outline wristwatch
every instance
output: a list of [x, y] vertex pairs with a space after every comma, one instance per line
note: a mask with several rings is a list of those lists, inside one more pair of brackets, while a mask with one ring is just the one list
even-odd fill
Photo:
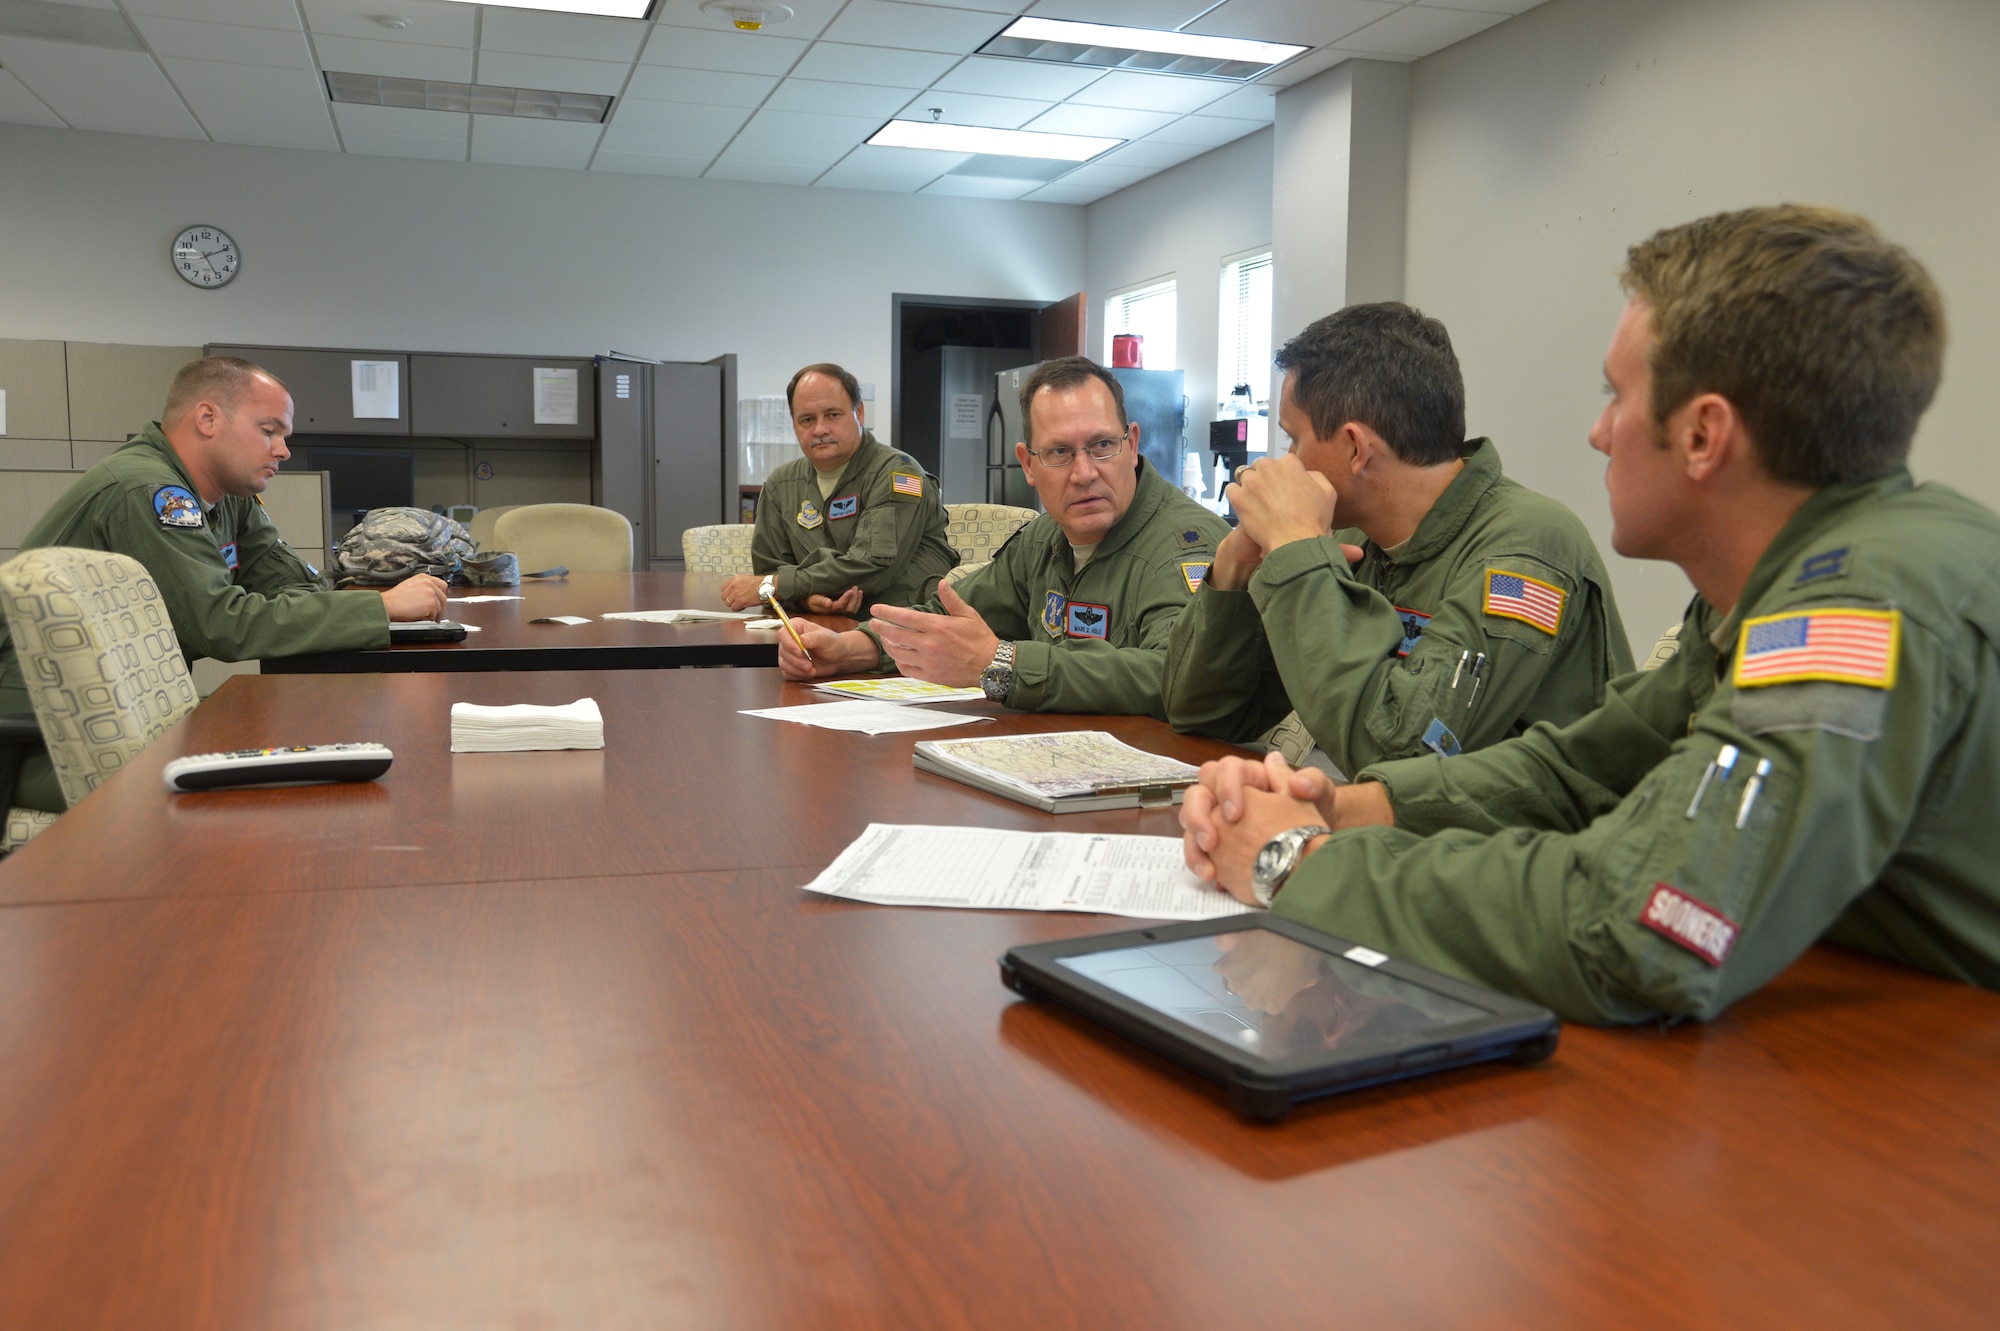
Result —
[[980, 685], [986, 697], [993, 702], [1004, 704], [1011, 690], [1016, 644], [1012, 641], [1000, 641], [992, 660], [984, 669], [980, 678]]
[[758, 589], [759, 600], [768, 602], [775, 598], [775, 576], [768, 574], [763, 577]]
[[1276, 834], [1258, 853], [1253, 864], [1251, 886], [1258, 905], [1268, 908], [1303, 856], [1305, 845], [1314, 837], [1329, 834], [1331, 829], [1321, 824], [1293, 828]]

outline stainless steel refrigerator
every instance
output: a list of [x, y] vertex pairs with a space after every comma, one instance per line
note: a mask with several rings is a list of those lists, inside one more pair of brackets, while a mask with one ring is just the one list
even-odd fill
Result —
[[[1169, 485], [1180, 485], [1185, 447], [1186, 403], [1182, 370], [1111, 369], [1123, 389], [1128, 418], [1140, 425], [1140, 450]], [[1016, 463], [1014, 444], [1024, 438], [1019, 398], [1020, 385], [1035, 371], [1035, 364], [1002, 370], [996, 377], [994, 404], [986, 421], [986, 501], [1038, 508], [1039, 504]]]
[[938, 479], [941, 497], [945, 503], [987, 502], [986, 423], [993, 406], [996, 373], [1021, 361], [1024, 349], [942, 346], [904, 357], [904, 419], [895, 422], [895, 445], [912, 456]]

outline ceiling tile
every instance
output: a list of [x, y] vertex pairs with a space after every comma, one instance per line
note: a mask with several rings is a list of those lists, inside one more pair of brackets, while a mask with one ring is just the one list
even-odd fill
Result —
[[854, 144], [789, 142], [739, 136], [721, 156], [722, 161], [752, 161], [814, 168], [815, 174], [829, 167], [842, 158]]
[[344, 138], [356, 133], [388, 137], [429, 139], [457, 143], [463, 156], [471, 117], [467, 113], [336, 103], [332, 110]]
[[732, 31], [710, 31], [657, 24], [640, 59], [645, 64], [766, 75], [781, 75], [788, 72], [807, 48], [809, 42], [766, 34], [748, 34]]
[[63, 127], [63, 121], [10, 73], [0, 68], [0, 123], [26, 124], [50, 127]]
[[1201, 108], [1201, 114], [1250, 120], [1267, 123], [1274, 119], [1276, 89], [1260, 83], [1245, 86]]
[[311, 71], [317, 69], [301, 28], [289, 31], [232, 24], [196, 22], [135, 13], [129, 17], [154, 54], [161, 57], [226, 61]]
[[1049, 101], [948, 92], [933, 90], [920, 94], [905, 107], [900, 118], [930, 121], [929, 109], [936, 108], [944, 112], [938, 119], [943, 123], [1010, 129], [1021, 127], [1036, 116], [1052, 109], [1053, 103]]
[[701, 156], [705, 162], [721, 151], [749, 117], [743, 108], [726, 108], [625, 100], [618, 105], [603, 145], [616, 151], [672, 156]]
[[797, 185], [809, 185], [824, 170], [823, 166], [768, 162], [742, 159], [735, 160], [725, 159], [712, 164], [705, 173], [705, 178], [762, 183]]
[[219, 142], [326, 150], [338, 150], [322, 81], [317, 73], [229, 62], [162, 58], [159, 62], [210, 135]]
[[1119, 187], [1110, 185], [1088, 186], [1069, 185], [1061, 182], [1044, 187], [1022, 197], [1024, 201], [1074, 205], [1087, 204], [1116, 191]]
[[683, 177], [699, 177], [713, 159], [707, 156], [690, 157], [616, 151], [601, 146], [591, 164], [591, 171]]
[[745, 130], [745, 134], [758, 138], [784, 139], [805, 143], [839, 143], [852, 146], [878, 129], [881, 123], [880, 118], [811, 113], [785, 110], [765, 109], [756, 113]]
[[262, 27], [280, 30], [299, 31], [301, 26], [295, 0], [129, 0], [122, 7], [130, 14], [143, 14], [188, 20]]
[[954, 58], [946, 54], [820, 42], [813, 45], [793, 70], [795, 76], [882, 86], [927, 87], [953, 65]]
[[1376, 0], [1227, 0], [1186, 27], [1191, 32], [1317, 46], [1331, 43], [1395, 11], [1401, 6]]
[[894, 0], [852, 0], [824, 32], [827, 40], [892, 48], [967, 54], [994, 37], [1007, 21], [987, 12], [904, 3]]
[[520, 165], [581, 169], [588, 165], [603, 130], [600, 125], [513, 117], [474, 115], [470, 155], [473, 161]]
[[[1010, 22], [1012, 16], [1020, 12], [1022, 7], [1018, 0], [924, 0], [925, 3], [951, 8], [977, 10], [1006, 15]], [[1540, 0], [1529, 0], [1532, 4]]]
[[[447, 0], [352, 0], [302, 0], [308, 27], [316, 34], [438, 46], [473, 47], [476, 35], [477, 7]], [[410, 22], [408, 28], [388, 29], [375, 20], [386, 13]], [[177, 3], [181, 0], [139, 0], [143, 3]], [[202, 5], [211, 0], [193, 0]]]
[[1157, 172], [1205, 153], [1210, 149], [1200, 145], [1182, 144], [1148, 138], [1114, 150], [1091, 161], [1107, 166]]
[[322, 69], [357, 74], [467, 82], [473, 79], [474, 57], [470, 47], [458, 48], [319, 35], [314, 41]]
[[1041, 0], [1028, 11], [1040, 18], [1175, 30], [1212, 7], [1215, 0]]
[[1115, 190], [1137, 182], [1154, 173], [1149, 170], [1140, 168], [1114, 167], [1093, 162], [1086, 163], [1052, 183], [1073, 186], [1094, 185], [1108, 185]]
[[1451, 8], [1466, 10], [1479, 10], [1506, 14], [1510, 16], [1517, 15], [1542, 4], [1545, 0], [1452, 0], [1441, 4], [1436, 0], [1416, 0], [1417, 3], [1426, 7]]
[[997, 96], [1060, 100], [1078, 92], [1102, 76], [1105, 71], [1034, 61], [975, 56], [964, 61], [934, 84], [940, 89]]
[[456, 140], [342, 131], [344, 150], [351, 154], [462, 162], [467, 160], [467, 147], [463, 135]]
[[1349, 49], [1382, 56], [1415, 59], [1432, 53], [1506, 20], [1506, 15], [1462, 10], [1412, 6], [1397, 12], [1361, 31], [1343, 39], [1340, 45]]
[[772, 23], [756, 33], [742, 33], [734, 28], [732, 19], [724, 13], [702, 10], [703, 0], [663, 0], [656, 8], [653, 16], [658, 23], [720, 31], [744, 40], [764, 40], [769, 38], [808, 39], [818, 36], [840, 10], [846, 0], [783, 0], [794, 13], [792, 18]]
[[1203, 107], [1241, 88], [1241, 82], [1114, 70], [1071, 98], [1074, 103], [1128, 109], [1183, 113]]
[[556, 91], [616, 95], [622, 92], [631, 69], [629, 65], [600, 61], [526, 55], [494, 51], [480, 51], [476, 66], [476, 81], [482, 84]]
[[1145, 141], [1186, 144], [1207, 148], [1219, 146], [1264, 128], [1261, 122], [1201, 115], [1191, 115], [1180, 119], [1146, 137]]
[[1334, 46], [1328, 46], [1310, 51], [1260, 78], [1257, 84], [1280, 89], [1294, 85], [1355, 57], [1360, 53]]
[[188, 139], [206, 138], [149, 54], [16, 38], [0, 38], [0, 63], [73, 128]]
[[635, 60], [650, 31], [644, 22], [487, 5], [479, 30], [479, 46], [485, 50], [630, 63]]
[[1167, 113], [1084, 106], [1067, 103], [1056, 107], [1025, 127], [1039, 131], [1138, 139], [1170, 123], [1177, 117]]
[[936, 152], [914, 149], [870, 146], [865, 144], [855, 148], [816, 183], [852, 188], [899, 190], [911, 192], [948, 171], [968, 158], [969, 154]]
[[978, 176], [959, 176], [945, 175], [921, 189], [921, 194], [996, 199], [1016, 199], [1038, 188], [1038, 182]]
[[911, 89], [788, 78], [781, 83], [765, 104], [768, 109], [854, 116], [873, 119], [878, 125], [899, 111], [911, 97]]
[[641, 65], [635, 67], [625, 93], [625, 97], [700, 104], [721, 107], [753, 108], [760, 105], [779, 82], [777, 77], [710, 70], [670, 68], [661, 66]]
[[55, 0], [56, 3], [63, 3], [79, 8], [86, 8], [116, 10], [121, 7], [117, 0]]

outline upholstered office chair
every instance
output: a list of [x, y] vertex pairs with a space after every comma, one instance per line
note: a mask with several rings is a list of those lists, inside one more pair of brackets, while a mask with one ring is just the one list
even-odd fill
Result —
[[[198, 704], [197, 694], [158, 588], [142, 565], [123, 555], [51, 546], [26, 552], [0, 567], [0, 611], [4, 611], [34, 710], [66, 802], [72, 807]], [[19, 812], [10, 808], [6, 817], [10, 841]], [[30, 816], [22, 823], [54, 821]]]
[[628, 572], [633, 568], [634, 532], [630, 520], [614, 510], [583, 504], [554, 503], [519, 506], [504, 512], [495, 523], [493, 549], [516, 553], [523, 575], [563, 565], [573, 572], [611, 571]]
[[467, 525], [469, 533], [479, 550], [496, 550], [502, 548], [494, 545], [494, 529], [500, 516], [513, 510], [519, 505], [502, 505], [479, 509]]
[[1007, 505], [981, 503], [945, 504], [947, 519], [947, 540], [961, 555], [961, 570], [967, 565], [978, 566], [990, 561], [1001, 545], [1017, 530], [1038, 516], [1037, 510]]
[[754, 529], [752, 525], [739, 523], [690, 527], [683, 531], [681, 539], [686, 571], [732, 574], [752, 573], [751, 546]]

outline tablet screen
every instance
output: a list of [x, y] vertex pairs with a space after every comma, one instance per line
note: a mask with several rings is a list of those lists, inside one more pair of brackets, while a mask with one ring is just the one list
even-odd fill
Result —
[[1445, 1027], [1490, 1016], [1488, 1011], [1262, 928], [1254, 928], [1053, 959], [1063, 966], [1145, 1006], [1264, 1059], [1277, 1060], [1329, 1050], [1352, 1041]]

